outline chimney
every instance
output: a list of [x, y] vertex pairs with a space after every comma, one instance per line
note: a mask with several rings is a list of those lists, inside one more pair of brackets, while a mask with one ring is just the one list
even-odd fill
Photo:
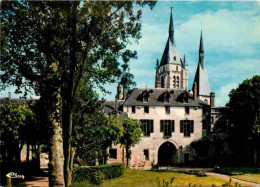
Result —
[[197, 96], [198, 93], [197, 88], [197, 84], [198, 83], [194, 82], [193, 89], [193, 99], [196, 100], [197, 100], [198, 94]]
[[9, 90], [8, 95], [9, 100], [11, 100], [11, 90], [10, 92]]
[[158, 80], [156, 80], [156, 83], [155, 88], [161, 88], [161, 82]]
[[120, 84], [118, 84], [117, 89], [117, 100], [121, 100], [121, 88]]
[[127, 86], [123, 86], [123, 100], [125, 100], [127, 96], [126, 87]]
[[[115, 105], [114, 106], [116, 113], [118, 113], [118, 109], [117, 104], [118, 100], [118, 96], [116, 96], [115, 99]], [[121, 87], [120, 86], [120, 88], [121, 88]]]
[[210, 105], [211, 107], [215, 107], [215, 94], [216, 93], [212, 92], [210, 94]]

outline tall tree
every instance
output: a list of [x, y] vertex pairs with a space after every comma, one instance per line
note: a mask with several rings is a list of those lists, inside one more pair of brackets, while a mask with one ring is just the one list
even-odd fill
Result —
[[6, 152], [1, 154], [8, 157], [3, 159], [6, 160], [8, 165], [10, 166], [14, 165], [12, 160], [15, 160], [15, 166], [19, 166], [21, 162], [21, 159], [20, 154], [23, 147], [27, 140], [28, 139], [26, 139], [28, 135], [27, 128], [30, 124], [31, 119], [32, 119], [34, 114], [33, 113], [24, 103], [19, 103], [9, 102], [5, 104], [0, 104], [0, 114], [1, 118], [0, 123], [0, 131], [1, 151], [5, 151]]
[[[260, 149], [259, 145], [260, 137], [260, 125], [259, 120], [260, 112], [259, 107], [260, 109], [260, 76], [257, 75], [249, 79], [244, 80], [236, 89], [232, 89], [229, 95], [230, 99], [226, 106], [228, 107], [228, 117], [230, 126], [229, 129], [230, 129], [229, 136], [230, 142], [237, 155], [243, 156], [248, 155], [254, 150], [251, 149]], [[254, 157], [252, 155], [251, 159]]]
[[[72, 114], [75, 96], [78, 89], [78, 85], [81, 79], [87, 77], [97, 84], [108, 82], [113, 82], [120, 73], [119, 68], [119, 61], [121, 56], [129, 54], [126, 48], [131, 38], [136, 39], [140, 38], [141, 22], [140, 24], [141, 10], [134, 11], [133, 7], [134, 3], [141, 6], [148, 4], [153, 8], [154, 2], [137, 1], [137, 2], [79, 1], [55, 2], [51, 1], [41, 2], [18, 1], [16, 2], [11, 1], [7, 2], [2, 2], [1, 17], [1, 68], [3, 72], [1, 76], [2, 82], [2, 86], [10, 85], [14, 85], [18, 86], [18, 92], [23, 87], [27, 93], [32, 87], [35, 92], [48, 101], [49, 110], [49, 119], [53, 128], [53, 136], [51, 136], [51, 172], [50, 185], [56, 185], [63, 186], [65, 178], [65, 186], [71, 186], [71, 168], [69, 167], [71, 162]], [[62, 166], [63, 154], [60, 150], [60, 146], [64, 146], [64, 177], [62, 174]], [[107, 64], [103, 69], [102, 64]]]
[[126, 118], [128, 119], [122, 119], [123, 127], [123, 134], [120, 140], [120, 143], [125, 147], [126, 151], [126, 155], [127, 163], [126, 165], [128, 168], [129, 164], [129, 160], [131, 157], [131, 152], [130, 148], [139, 143], [140, 139], [141, 139], [142, 131], [140, 122], [137, 120]]

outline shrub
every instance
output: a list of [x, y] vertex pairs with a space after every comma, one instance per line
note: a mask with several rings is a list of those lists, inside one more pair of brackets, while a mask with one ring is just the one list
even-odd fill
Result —
[[[112, 165], [107, 165], [82, 167], [78, 167], [74, 168], [72, 176], [72, 180], [76, 182], [88, 181], [92, 183], [93, 181], [94, 183], [92, 184], [97, 184], [96, 182], [102, 181], [104, 179], [110, 179], [118, 177], [124, 174], [124, 168], [125, 170], [124, 164], [110, 164]], [[101, 172], [102, 174], [102, 175], [100, 174]]]
[[237, 172], [231, 171], [227, 169], [214, 169], [213, 171], [217, 173], [229, 175], [231, 176], [236, 175], [242, 175], [245, 173], [241, 172]]
[[183, 173], [187, 174], [196, 175], [198, 177], [206, 177], [207, 176], [204, 171], [184, 171]]
[[104, 179], [105, 178], [103, 173], [100, 171], [95, 171], [95, 172], [91, 174], [90, 181], [90, 183], [98, 185], [102, 183]]

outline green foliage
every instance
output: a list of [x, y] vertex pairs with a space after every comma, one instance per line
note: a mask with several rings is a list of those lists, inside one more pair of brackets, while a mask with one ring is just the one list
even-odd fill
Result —
[[7, 155], [6, 159], [11, 161], [15, 155], [15, 160], [19, 162], [20, 158], [19, 154], [24, 144], [29, 136], [30, 131], [27, 131], [27, 128], [34, 117], [34, 116], [33, 112], [29, 109], [27, 105], [20, 103], [9, 102], [5, 104], [0, 104], [0, 117], [1, 115], [0, 126], [1, 148], [2, 151], [6, 151], [7, 152], [1, 156], [5, 157], [7, 153]]
[[[94, 184], [98, 184], [96, 183], [99, 179], [99, 181], [102, 179], [110, 179], [118, 177], [124, 174], [124, 164], [113, 164], [111, 165], [92, 166], [86, 167], [80, 167], [74, 168], [72, 178], [73, 176], [73, 181], [78, 182], [87, 181], [94, 182]], [[93, 176], [96, 175], [98, 176]]]
[[[173, 176], [170, 180], [171, 181], [168, 181], [164, 179], [162, 181], [162, 186], [164, 187], [172, 187], [174, 182], [174, 178], [175, 179]], [[160, 187], [161, 185], [160, 179], [158, 179], [158, 187]]]
[[244, 175], [244, 173], [242, 172], [232, 171], [228, 169], [223, 168], [225, 169], [220, 168], [218, 169], [214, 169], [214, 172], [223, 174], [232, 176], [239, 175]]
[[230, 101], [226, 104], [229, 109], [229, 116], [230, 124], [232, 124], [230, 128], [230, 134], [233, 145], [235, 147], [247, 144], [251, 141], [254, 147], [258, 145], [260, 133], [259, 113], [260, 89], [260, 76], [257, 75], [252, 78], [244, 80], [238, 87], [237, 89], [232, 89], [229, 95]]
[[207, 177], [206, 173], [203, 171], [184, 171], [183, 173], [187, 174], [196, 175], [198, 177]]
[[127, 166], [128, 166], [128, 160], [129, 160], [131, 156], [131, 152], [130, 148], [137, 144], [140, 141], [142, 132], [140, 121], [128, 118], [124, 119], [122, 119], [123, 127], [123, 133], [120, 139], [120, 143], [126, 148]]
[[96, 171], [91, 174], [90, 183], [98, 185], [102, 183], [105, 178], [103, 173], [100, 171]]

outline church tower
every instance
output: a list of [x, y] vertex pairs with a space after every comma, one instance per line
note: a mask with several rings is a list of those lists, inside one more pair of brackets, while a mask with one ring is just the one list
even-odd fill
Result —
[[196, 82], [197, 86], [197, 95], [199, 99], [211, 105], [213, 104], [214, 105], [211, 101], [212, 100], [211, 97], [212, 97], [214, 93], [211, 93], [210, 88], [209, 80], [208, 79], [204, 62], [204, 52], [203, 41], [202, 30], [201, 32], [199, 50], [199, 57], [198, 64], [195, 76], [192, 90], [194, 95], [194, 85]]
[[[183, 61], [176, 47], [176, 45], [174, 37], [174, 28], [172, 15], [172, 11], [171, 9], [169, 28], [169, 34], [167, 42], [160, 62], [160, 65], [156, 67], [156, 76], [155, 81], [158, 83], [156, 83], [155, 87], [158, 88], [160, 84], [160, 89], [161, 88], [165, 88], [182, 89], [188, 89], [188, 71], [185, 66], [185, 55]], [[157, 76], [157, 72], [158, 70], [158, 74]]]

